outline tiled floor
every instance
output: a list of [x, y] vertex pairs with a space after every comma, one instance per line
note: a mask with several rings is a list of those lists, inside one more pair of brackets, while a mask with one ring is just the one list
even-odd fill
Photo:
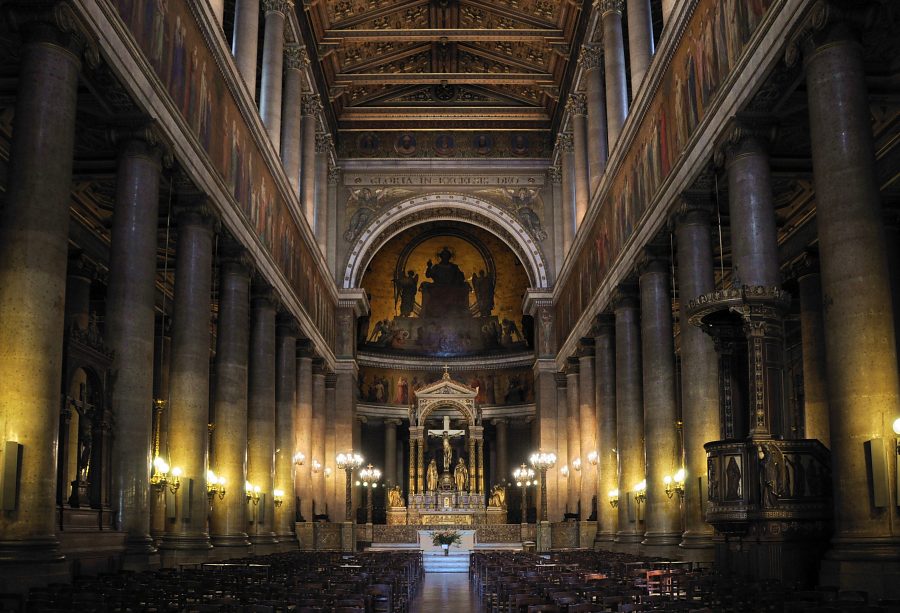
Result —
[[468, 573], [426, 573], [424, 581], [419, 593], [412, 603], [411, 613], [483, 613], [477, 595], [471, 587]]

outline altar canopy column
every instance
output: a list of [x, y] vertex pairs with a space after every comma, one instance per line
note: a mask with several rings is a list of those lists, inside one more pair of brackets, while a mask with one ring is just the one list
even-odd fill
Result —
[[[826, 298], [824, 312], [828, 396], [830, 417], [835, 528], [832, 549], [823, 563], [822, 578], [845, 589], [863, 589], [878, 593], [896, 593], [898, 551], [900, 551], [894, 502], [887, 502], [888, 508], [874, 507], [863, 441], [872, 440], [870, 452], [893, 456], [891, 421], [897, 417], [899, 388], [891, 287], [879, 188], [862, 49], [851, 19], [868, 17], [829, 3], [821, 3], [809, 26], [809, 35], [803, 44], [816, 197], [822, 291]], [[896, 485], [888, 485], [887, 501], [897, 501]]]
[[584, 94], [571, 94], [565, 107], [570, 115], [573, 144], [575, 193], [575, 204], [573, 226], [573, 239], [587, 210], [590, 200], [590, 188], [588, 170], [587, 116], [586, 100]]
[[316, 138], [318, 115], [321, 110], [321, 104], [319, 96], [315, 94], [303, 94], [302, 99], [302, 135], [301, 139], [302, 147], [301, 180], [301, 203], [304, 215], [311, 228], [315, 228], [316, 200]]
[[599, 5], [601, 10], [606, 86], [606, 103], [607, 119], [608, 151], [612, 153], [617, 142], [628, 112], [628, 96], [626, 78], [624, 44], [622, 28], [622, 13], [624, 5], [624, 0], [600, 0]]
[[598, 449], [599, 454], [598, 525], [596, 541], [611, 542], [615, 539], [617, 523], [617, 511], [609, 503], [609, 492], [618, 489], [618, 464], [616, 414], [616, 374], [615, 317], [609, 313], [604, 313], [597, 316], [596, 335], [594, 339], [595, 355], [595, 364], [596, 416], [599, 434]]
[[682, 465], [676, 430], [676, 398], [672, 311], [670, 284], [671, 269], [669, 260], [663, 255], [668, 245], [652, 244], [645, 252], [640, 270], [642, 366], [643, 372], [644, 427], [646, 439], [651, 442], [646, 447], [646, 469], [647, 491], [645, 532], [643, 546], [671, 546], [679, 544], [681, 539], [680, 520], [680, 496], [669, 497], [665, 491], [664, 478], [675, 474]]
[[684, 466], [686, 473], [684, 504], [685, 530], [680, 547], [692, 549], [708, 549], [712, 547], [713, 527], [705, 521], [703, 507], [706, 491], [701, 484], [707, 481], [707, 457], [703, 445], [720, 438], [718, 359], [712, 338], [698, 327], [692, 325], [687, 321], [686, 308], [688, 302], [715, 289], [711, 220], [712, 204], [706, 199], [684, 196], [676, 220], [677, 267], [679, 300], [682, 413], [684, 444]]
[[275, 439], [276, 444], [275, 461], [275, 475], [274, 488], [283, 491], [283, 503], [275, 511], [274, 530], [281, 550], [297, 548], [294, 528], [296, 505], [294, 454], [298, 451], [295, 438], [296, 425], [294, 418], [297, 399], [297, 358], [297, 325], [293, 316], [287, 312], [280, 312], [277, 317], [276, 336], [276, 390]]
[[163, 566], [175, 566], [180, 563], [193, 563], [206, 560], [211, 545], [207, 531], [208, 502], [206, 488], [208, 461], [208, 440], [210, 353], [210, 326], [214, 219], [212, 210], [201, 203], [180, 208], [177, 215], [177, 234], [169, 398], [170, 402], [169, 428], [167, 435], [168, 461], [171, 467], [182, 469], [181, 486], [167, 505], [166, 513], [169, 518], [160, 548]]
[[603, 50], [599, 44], [589, 43], [582, 46], [580, 58], [584, 71], [584, 78], [586, 85], [587, 129], [587, 141], [588, 171], [590, 194], [594, 193], [605, 171], [608, 155], [607, 119], [603, 63], [604, 59]]
[[476, 440], [478, 457], [478, 493], [484, 498], [485, 493], [484, 478], [484, 446], [483, 433], [480, 432], [481, 428], [479, 427], [479, 438]]
[[[582, 461], [580, 495], [582, 513], [581, 520], [587, 520], [592, 514], [592, 501], [597, 494], [597, 466], [590, 463], [590, 453], [598, 453], [597, 434], [594, 343], [592, 338], [582, 338], [579, 343], [578, 352], [578, 396], [580, 443]], [[600, 502], [598, 497], [597, 501], [598, 507]]]
[[567, 464], [569, 471], [567, 487], [567, 513], [579, 513], [579, 498], [581, 491], [581, 472], [575, 468], [576, 461], [581, 461], [580, 417], [579, 402], [578, 358], [570, 356], [567, 361], [566, 372], [567, 442], [567, 449], [568, 455]]
[[629, 51], [632, 97], [640, 90], [651, 61], [654, 51], [653, 29], [650, 0], [627, 0]]
[[255, 555], [274, 552], [277, 539], [274, 530], [274, 504], [273, 500], [275, 451], [276, 377], [275, 369], [276, 313], [278, 302], [273, 290], [263, 281], [254, 280], [251, 305], [250, 344], [248, 379], [248, 481], [255, 487], [260, 487], [261, 496], [258, 502], [248, 506], [249, 536]]
[[496, 453], [496, 474], [494, 480], [497, 483], [503, 483], [511, 480], [511, 476], [508, 469], [508, 446], [507, 442], [508, 424], [508, 419], [503, 418], [499, 418], [492, 421], [496, 429], [497, 444]]
[[830, 447], [830, 439], [826, 368], [825, 335], [823, 315], [822, 289], [818, 258], [812, 254], [806, 254], [796, 270], [799, 292], [803, 367], [804, 438], [818, 439], [826, 446]]
[[245, 251], [233, 241], [220, 241], [220, 272], [215, 367], [215, 427], [212, 433], [213, 456], [210, 467], [216, 475], [225, 479], [226, 495], [222, 499], [213, 501], [210, 519], [210, 534], [216, 557], [225, 558], [247, 555], [249, 551], [244, 485], [247, 479], [247, 427], [250, 278], [251, 263]]
[[[8, 183], [0, 233], [0, 377], [5, 383], [0, 398], [3, 441], [14, 441], [22, 445], [16, 508], [0, 514], [0, 559], [15, 565], [3, 564], [0, 582], [10, 592], [21, 587], [12, 576], [25, 578], [37, 571], [31, 563], [41, 566], [39, 572], [64, 573], [56, 532], [56, 461], [62, 364], [69, 213], [78, 79], [80, 36], [59, 30], [49, 14], [35, 13], [15, 14], [23, 18], [21, 58], [8, 171]], [[0, 457], [5, 462], [5, 445]]]
[[644, 538], [640, 520], [643, 510], [634, 498], [637, 484], [645, 479], [644, 422], [641, 370], [640, 312], [636, 288], [632, 285], [622, 285], [617, 288], [614, 303], [615, 318], [616, 360], [617, 448], [619, 452], [618, 483], [619, 497], [618, 512], [618, 529], [615, 539], [617, 543], [639, 543]]
[[327, 509], [326, 478], [325, 469], [334, 467], [334, 458], [326, 457], [326, 421], [327, 417], [326, 408], [325, 373], [323, 361], [319, 358], [312, 361], [311, 407], [312, 411], [312, 433], [310, 445], [311, 455], [313, 462], [317, 461], [321, 464], [312, 474], [312, 490], [310, 494], [311, 498], [312, 514], [308, 521], [314, 521], [314, 515], [323, 515], [330, 511], [335, 513], [336, 509]]
[[150, 535], [150, 475], [152, 459], [153, 361], [155, 319], [155, 288], [159, 187], [162, 151], [153, 143], [154, 135], [148, 131], [143, 134], [123, 134], [118, 156], [116, 198], [111, 236], [109, 279], [106, 309], [106, 342], [115, 355], [112, 367], [116, 374], [116, 385], [112, 388], [110, 402], [115, 412], [113, 443], [113, 507], [118, 511], [118, 528], [127, 532], [126, 564], [138, 570], [153, 562], [146, 557], [157, 552]]
[[560, 204], [562, 223], [563, 259], [571, 246], [574, 239], [576, 228], [575, 224], [576, 192], [576, 178], [574, 144], [572, 134], [568, 132], [563, 132], [558, 135], [556, 144], [560, 161], [562, 188], [562, 200]]
[[398, 475], [397, 468], [397, 428], [402, 422], [398, 419], [384, 419], [384, 426], [385, 433], [384, 446], [384, 484], [386, 488], [390, 488], [397, 484], [401, 484], [401, 479]]
[[302, 520], [309, 522], [313, 521], [312, 503], [314, 496], [314, 480], [318, 477], [313, 471], [314, 460], [322, 463], [321, 453], [318, 458], [313, 451], [313, 383], [312, 364], [313, 358], [309, 341], [305, 339], [298, 339], [296, 361], [296, 401], [294, 413], [295, 424], [294, 439], [295, 450], [304, 454], [305, 458], [304, 464], [295, 469], [294, 490], [300, 499], [299, 513]]
[[302, 154], [301, 136], [302, 124], [301, 106], [302, 102], [303, 69], [309, 62], [305, 49], [302, 45], [291, 44], [285, 46], [284, 57], [284, 73], [280, 146], [282, 162], [294, 194], [300, 198], [300, 173]]
[[276, 151], [280, 151], [283, 79], [285, 17], [293, 7], [293, 0], [262, 0], [265, 17], [260, 106], [260, 115]]
[[236, 0], [235, 6], [234, 31], [232, 46], [232, 52], [239, 72], [253, 100], [256, 101], [256, 90], [257, 68], [259, 17], [260, 13], [260, 0]]
[[[473, 427], [469, 427], [469, 440], [468, 440], [469, 456], [470, 493], [477, 493], [477, 485], [478, 481], [477, 476], [476, 447]], [[420, 454], [420, 468], [422, 464], [421, 453]], [[420, 471], [420, 483], [421, 481], [421, 469]]]

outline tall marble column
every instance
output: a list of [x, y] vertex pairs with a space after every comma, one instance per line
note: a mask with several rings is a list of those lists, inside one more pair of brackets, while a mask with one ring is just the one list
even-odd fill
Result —
[[496, 475], [494, 478], [495, 483], [502, 483], [511, 481], [511, 473], [509, 472], [508, 457], [508, 419], [502, 418], [491, 420], [496, 429], [496, 441], [497, 445], [496, 450]]
[[215, 219], [212, 211], [205, 202], [181, 208], [177, 215], [177, 233], [169, 396], [169, 429], [167, 435], [168, 464], [182, 470], [181, 487], [171, 498], [166, 511], [169, 518], [160, 548], [163, 567], [206, 560], [211, 546], [207, 529], [208, 500], [207, 495], [209, 391], [210, 367], [210, 330], [213, 242]]
[[613, 151], [628, 113], [628, 95], [626, 78], [624, 44], [622, 28], [622, 13], [624, 6], [624, 0], [598, 0], [601, 13], [606, 84], [606, 98], [608, 149], [610, 153]]
[[574, 468], [577, 464], [576, 460], [585, 461], [581, 456], [580, 418], [578, 367], [578, 358], [570, 356], [567, 361], [566, 373], [567, 437], [567, 446], [568, 456], [567, 463], [569, 470], [567, 489], [567, 512], [574, 513], [579, 513], [579, 498], [581, 491], [581, 471]]
[[214, 499], [210, 516], [210, 536], [216, 558], [225, 559], [249, 554], [249, 543], [247, 532], [247, 507], [244, 488], [247, 477], [247, 425], [250, 288], [251, 261], [237, 241], [220, 241], [219, 276], [219, 297], [215, 365], [215, 427], [212, 432], [213, 455], [209, 466], [217, 476], [224, 478], [226, 494], [220, 499]]
[[589, 43], [582, 47], [580, 58], [584, 71], [584, 78], [586, 86], [587, 126], [587, 147], [590, 194], [594, 193], [604, 173], [608, 156], [607, 116], [606, 107], [604, 76], [604, 57], [602, 45]]
[[640, 89], [654, 53], [653, 29], [650, 0], [627, 0], [629, 51], [632, 97]]
[[680, 546], [687, 549], [712, 549], [713, 527], [705, 521], [702, 507], [706, 494], [703, 484], [706, 480], [707, 458], [703, 444], [720, 439], [718, 359], [712, 338], [698, 327], [689, 324], [684, 310], [689, 301], [715, 289], [714, 270], [710, 216], [712, 208], [710, 203], [684, 197], [676, 221], [677, 269], [679, 302], [682, 411], [684, 446], [684, 466], [686, 473], [684, 504], [684, 519], [685, 529]]
[[[32, 562], [55, 578], [65, 572], [59, 547], [55, 534], [57, 426], [59, 417], [69, 212], [79, 64], [76, 36], [59, 31], [51, 22], [37, 22], [24, 25], [8, 175], [8, 182], [0, 232], [0, 348], [0, 380], [11, 383], [0, 394], [0, 431], [4, 441], [14, 441], [23, 446], [17, 499], [8, 503], [15, 507], [0, 514], [0, 559], [16, 562], [16, 568], [5, 568], [0, 584], [8, 592], [21, 587], [16, 581], [36, 572]], [[5, 462], [6, 447], [0, 455]]]
[[301, 202], [306, 219], [311, 228], [315, 229], [316, 197], [316, 132], [317, 116], [321, 109], [320, 97], [315, 94], [303, 94], [302, 99], [302, 135], [301, 139], [302, 149], [301, 178]]
[[385, 436], [384, 443], [385, 447], [384, 458], [384, 479], [385, 487], [388, 488], [398, 484], [402, 486], [402, 478], [398, 475], [397, 450], [397, 427], [402, 423], [400, 419], [384, 419]]
[[330, 153], [333, 146], [331, 134], [317, 132], [315, 142], [315, 184], [316, 188], [315, 205], [315, 222], [313, 226], [319, 246], [323, 254], [327, 255], [327, 246], [329, 216], [333, 213], [328, 210], [328, 196]]
[[333, 471], [330, 477], [326, 478], [326, 502], [331, 521], [340, 521], [344, 518], [345, 498], [345, 476], [343, 471], [337, 469], [336, 462], [336, 455], [342, 451], [336, 446], [336, 430], [335, 423], [337, 419], [336, 394], [336, 375], [332, 372], [327, 372], [324, 381], [325, 423], [324, 427], [325, 455]]
[[586, 97], [582, 94], [571, 94], [567, 103], [566, 108], [570, 116], [573, 139], [573, 144], [575, 192], [575, 200], [573, 238], [589, 206], [590, 198], [590, 188], [588, 172], [587, 117]]
[[139, 570], [156, 561], [147, 558], [157, 550], [150, 536], [150, 475], [152, 458], [151, 437], [153, 398], [153, 362], [155, 321], [157, 228], [161, 161], [161, 150], [152, 143], [153, 134], [125, 135], [119, 146], [116, 195], [111, 236], [109, 279], [106, 308], [106, 343], [114, 353], [113, 370], [117, 373], [110, 400], [115, 414], [112, 452], [113, 478], [113, 506], [118, 510], [118, 527], [127, 533], [126, 564]]
[[[337, 513], [340, 509], [327, 509], [327, 498], [325, 468], [335, 469], [334, 458], [326, 456], [326, 409], [325, 372], [324, 365], [321, 359], [315, 359], [312, 365], [312, 425], [311, 452], [313, 460], [318, 460], [321, 464], [321, 468], [312, 475], [312, 504], [314, 508], [314, 514], [321, 515], [327, 512]], [[337, 520], [339, 516], [334, 516], [332, 520]]]
[[236, 0], [235, 6], [234, 29], [232, 45], [232, 53], [235, 59], [238, 70], [253, 100], [256, 101], [257, 63], [260, 5], [260, 0]]
[[276, 364], [275, 368], [276, 384], [275, 441], [275, 473], [274, 488], [282, 491], [284, 495], [282, 504], [275, 509], [274, 531], [279, 542], [279, 549], [283, 551], [297, 548], [294, 526], [296, 510], [295, 470], [294, 455], [299, 450], [296, 446], [295, 433], [297, 426], [294, 419], [297, 400], [297, 326], [293, 316], [287, 312], [280, 312], [277, 318], [276, 329]]
[[562, 215], [562, 223], [563, 259], [574, 239], [576, 230], [576, 217], [575, 213], [577, 196], [576, 165], [573, 135], [567, 131], [558, 134], [556, 145], [558, 147], [560, 162], [562, 186], [562, 199], [561, 203]]
[[313, 521], [312, 504], [314, 493], [314, 481], [317, 477], [312, 471], [313, 461], [324, 462], [320, 453], [318, 457], [313, 453], [313, 378], [312, 369], [313, 357], [308, 340], [299, 340], [296, 363], [296, 384], [297, 382], [295, 413], [295, 449], [305, 455], [304, 464], [296, 469], [294, 488], [300, 500], [299, 513], [302, 519], [308, 522]]
[[285, 47], [284, 60], [283, 95], [281, 118], [281, 136], [280, 141], [282, 162], [294, 193], [299, 199], [301, 179], [300, 173], [302, 154], [301, 136], [302, 124], [301, 107], [302, 103], [303, 67], [309, 63], [304, 46], [291, 44]]
[[616, 543], [639, 543], [643, 538], [644, 531], [639, 520], [643, 510], [635, 500], [635, 486], [645, 478], [644, 421], [642, 386], [642, 367], [639, 302], [635, 286], [628, 285], [618, 287], [614, 300], [616, 355], [616, 404], [617, 448], [619, 452], [619, 481], [618, 529], [615, 539]]
[[248, 481], [255, 487], [259, 487], [261, 496], [258, 502], [252, 502], [248, 508], [248, 533], [255, 555], [274, 552], [278, 543], [274, 530], [274, 504], [273, 500], [275, 451], [276, 379], [275, 367], [276, 323], [277, 300], [273, 290], [261, 280], [254, 280], [251, 303], [248, 381]]
[[825, 446], [830, 447], [830, 435], [826, 367], [825, 334], [823, 314], [822, 288], [818, 257], [811, 253], [806, 253], [796, 270], [799, 293], [803, 372], [804, 427], [803, 438], [819, 439]]
[[[581, 519], [586, 521], [592, 513], [592, 502], [597, 493], [598, 478], [597, 466], [590, 463], [589, 456], [592, 452], [598, 452], [598, 435], [596, 413], [595, 366], [595, 352], [593, 338], [582, 338], [579, 344], [578, 353], [578, 402], [581, 457], [582, 461], [580, 495], [582, 512]], [[599, 496], [597, 501], [598, 507], [600, 503]]]
[[262, 0], [265, 16], [261, 90], [260, 95], [260, 115], [276, 151], [280, 151], [284, 54], [284, 33], [286, 16], [293, 7], [293, 0]]
[[660, 254], [661, 249], [655, 246], [647, 249], [640, 269], [642, 366], [643, 372], [644, 428], [646, 439], [652, 442], [646, 448], [646, 471], [647, 489], [645, 534], [643, 544], [647, 546], [671, 546], [679, 544], [681, 539], [680, 520], [680, 496], [668, 497], [665, 492], [664, 478], [675, 474], [682, 464], [676, 429], [676, 395], [672, 313], [670, 280], [671, 270], [669, 260]]
[[[564, 242], [564, 225], [563, 202], [571, 193], [563, 184], [563, 177], [561, 165], [548, 167], [546, 180], [550, 187], [553, 205], [552, 215], [553, 229], [553, 251], [554, 269], [557, 275], [560, 273], [566, 254]], [[557, 140], [557, 147], [560, 145]]]
[[[891, 288], [874, 147], [862, 49], [852, 27], [834, 4], [823, 2], [817, 6], [803, 49], [809, 112], [819, 241], [831, 437], [835, 530], [832, 547], [822, 567], [822, 579], [852, 589], [871, 589], [872, 593], [896, 593], [897, 563], [900, 546], [896, 525], [896, 508], [873, 507], [863, 442], [875, 439], [871, 452], [886, 454], [892, 464], [897, 458], [890, 443], [878, 451], [877, 439], [894, 440], [890, 425], [897, 416], [899, 389]], [[891, 485], [888, 500], [897, 501], [896, 485]]]
[[597, 541], [610, 542], [614, 540], [617, 528], [617, 511], [609, 503], [609, 492], [618, 489], [618, 456], [616, 416], [616, 376], [615, 319], [609, 312], [597, 316], [596, 335], [594, 339], [595, 361], [596, 416], [599, 436], [598, 443], [599, 460], [598, 519]]

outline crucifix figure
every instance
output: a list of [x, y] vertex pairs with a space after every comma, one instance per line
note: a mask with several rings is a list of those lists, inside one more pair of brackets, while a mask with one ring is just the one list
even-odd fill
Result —
[[449, 472], [452, 468], [452, 449], [449, 439], [465, 435], [465, 430], [450, 430], [450, 420], [449, 416], [444, 416], [443, 421], [443, 430], [428, 430], [428, 436], [442, 437], [443, 455], [443, 466], [444, 472]]

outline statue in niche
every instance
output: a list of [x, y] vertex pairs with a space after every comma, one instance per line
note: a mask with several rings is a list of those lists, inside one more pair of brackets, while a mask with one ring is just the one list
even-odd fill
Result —
[[402, 317], [408, 317], [413, 313], [415, 306], [415, 300], [418, 287], [419, 277], [414, 271], [409, 270], [406, 277], [400, 276], [394, 280], [395, 307], [399, 306], [399, 315]]
[[454, 479], [457, 491], [460, 492], [467, 491], [467, 486], [469, 478], [468, 470], [463, 461], [462, 457], [459, 457], [454, 471]]
[[761, 498], [761, 503], [763, 507], [771, 508], [777, 505], [779, 499], [782, 494], [783, 482], [782, 474], [783, 466], [783, 453], [773, 445], [759, 445], [758, 452]]
[[501, 508], [505, 506], [505, 487], [502, 485], [494, 485], [491, 490], [489, 500], [489, 507]]
[[713, 458], [708, 458], [708, 494], [707, 499], [710, 501], [718, 501], [719, 497], [719, 483], [716, 460]]
[[79, 432], [78, 439], [79, 448], [78, 463], [78, 478], [80, 482], [85, 483], [89, 481], [90, 473], [92, 449], [92, 426], [91, 421], [86, 414], [82, 413], [79, 417], [79, 421], [78, 428]]
[[404, 507], [404, 503], [402, 494], [401, 489], [399, 485], [394, 485], [389, 491], [389, 507], [395, 508]]
[[737, 500], [741, 498], [741, 484], [742, 472], [735, 456], [730, 456], [725, 472], [726, 478], [726, 500]]
[[494, 274], [486, 274], [484, 270], [481, 270], [477, 273], [473, 273], [471, 280], [471, 284], [475, 294], [477, 307], [481, 317], [490, 317], [492, 311], [494, 307], [494, 299], [496, 279]]
[[438, 480], [438, 472], [436, 460], [432, 458], [428, 466], [426, 476], [426, 490], [432, 492], [437, 490]]

